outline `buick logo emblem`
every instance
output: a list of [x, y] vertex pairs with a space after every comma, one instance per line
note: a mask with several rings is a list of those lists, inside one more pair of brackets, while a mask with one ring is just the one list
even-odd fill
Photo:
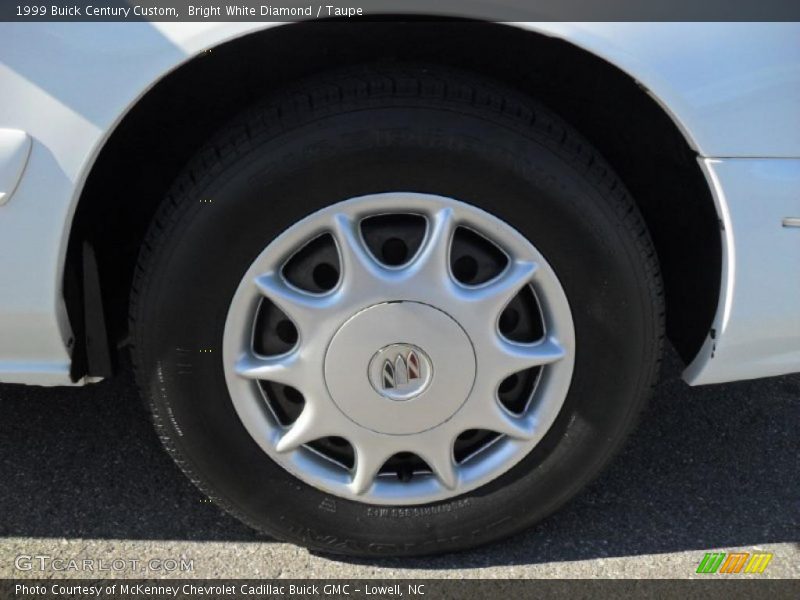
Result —
[[414, 350], [409, 350], [406, 356], [398, 354], [394, 361], [388, 359], [384, 360], [382, 378], [382, 386], [384, 390], [388, 389], [399, 388], [413, 383], [420, 378], [420, 371], [418, 353]]
[[382, 348], [371, 359], [368, 371], [369, 378], [373, 387], [380, 395], [393, 400], [409, 400], [421, 394], [427, 388], [432, 376], [432, 365], [429, 357], [419, 348], [411, 344], [397, 343]]

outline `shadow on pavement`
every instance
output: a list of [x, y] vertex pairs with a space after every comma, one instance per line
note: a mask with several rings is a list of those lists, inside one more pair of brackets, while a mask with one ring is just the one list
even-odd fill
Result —
[[[691, 389], [679, 379], [677, 358], [670, 354], [664, 377], [639, 427], [623, 451], [600, 478], [564, 508], [533, 529], [503, 543], [457, 555], [420, 559], [362, 561], [374, 565], [436, 569], [564, 561], [749, 545], [795, 542], [800, 538], [800, 481], [798, 477], [800, 402], [800, 375]], [[0, 385], [0, 537], [29, 537], [261, 541], [265, 540], [206, 502], [162, 450], [129, 376], [85, 388], [47, 389]]]

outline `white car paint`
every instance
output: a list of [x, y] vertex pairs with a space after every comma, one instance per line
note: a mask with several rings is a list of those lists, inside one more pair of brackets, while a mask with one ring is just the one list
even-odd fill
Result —
[[[519, 27], [567, 40], [613, 63], [641, 83], [675, 121], [699, 155], [724, 225], [724, 274], [713, 340], [709, 339], [685, 373], [688, 381], [696, 384], [800, 371], [800, 305], [796, 283], [800, 229], [781, 226], [784, 218], [800, 216], [800, 23], [513, 23]], [[182, 63], [221, 43], [281, 23], [0, 23], [0, 128], [24, 131], [33, 139], [24, 175], [0, 208], [0, 381], [47, 385], [68, 385], [71, 333], [61, 294], [63, 266], [71, 222], [85, 180], [98, 153], [123, 116], [151, 86]]]
[[23, 131], [12, 129], [0, 129], [0, 206], [6, 203], [13, 193], [19, 181], [26, 166], [31, 147], [31, 138]]
[[697, 358], [690, 364], [684, 375], [690, 384], [714, 383], [789, 373], [800, 369], [800, 277], [796, 271], [800, 261], [800, 228], [783, 226], [784, 215], [800, 215], [800, 159], [744, 159], [703, 159], [703, 167], [714, 186], [717, 204], [724, 209], [723, 219], [726, 250], [721, 298], [713, 328]]

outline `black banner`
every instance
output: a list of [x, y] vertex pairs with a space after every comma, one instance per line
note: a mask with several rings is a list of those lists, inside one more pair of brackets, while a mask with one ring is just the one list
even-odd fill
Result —
[[800, 21], [800, 2], [796, 0], [474, 0], [195, 0], [51, 0], [47, 1], [1, 0], [0, 5], [0, 21], [73, 21], [77, 22], [116, 21], [200, 22], [205, 21], [292, 21], [330, 19], [369, 19], [392, 17], [466, 18], [495, 21]]
[[458, 600], [482, 599], [501, 600], [517, 600], [523, 598], [563, 598], [571, 600], [594, 598], [617, 598], [735, 600], [798, 598], [800, 585], [796, 580], [771, 580], [754, 577], [748, 578], [677, 580], [353, 580], [141, 580], [128, 579], [108, 580], [0, 580], [0, 599], [72, 600], [187, 599], [308, 600], [375, 600], [379, 599]]

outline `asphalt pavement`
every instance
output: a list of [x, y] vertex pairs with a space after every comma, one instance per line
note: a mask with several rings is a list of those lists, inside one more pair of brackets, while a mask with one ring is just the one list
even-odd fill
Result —
[[[680, 380], [677, 360], [670, 354], [662, 381], [630, 442], [604, 474], [564, 508], [529, 531], [501, 543], [463, 553], [430, 558], [366, 560], [332, 559], [262, 537], [213, 506], [188, 482], [162, 450], [129, 375], [84, 388], [42, 388], [0, 385], [0, 577], [78, 577], [92, 574], [31, 566], [19, 556], [137, 560], [137, 566], [99, 574], [105, 577], [124, 577], [159, 576], [188, 577], [692, 577], [706, 551], [772, 552], [774, 557], [761, 577], [800, 577], [800, 375], [690, 389]], [[145, 566], [151, 559], [183, 561], [188, 571]]]

